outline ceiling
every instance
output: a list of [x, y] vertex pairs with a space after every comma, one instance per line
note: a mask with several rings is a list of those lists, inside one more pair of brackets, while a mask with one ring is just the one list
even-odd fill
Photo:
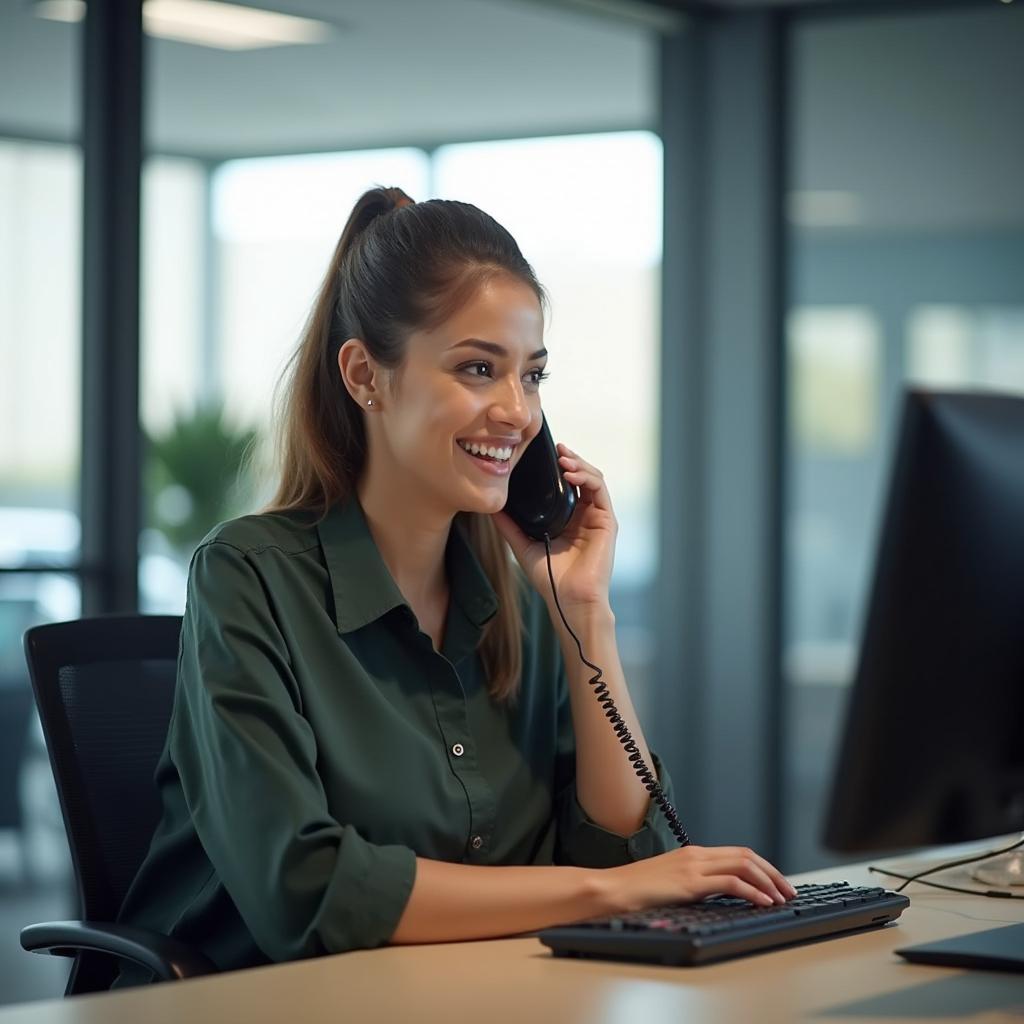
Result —
[[[560, 6], [516, 0], [265, 0], [250, 4], [319, 19], [337, 27], [333, 39], [322, 44], [232, 52], [155, 39], [148, 46], [147, 104], [149, 146], [160, 151], [218, 156], [363, 147], [628, 127], [652, 127], [654, 117], [653, 32], [616, 18], [598, 17]], [[77, 123], [78, 39], [82, 26], [43, 21], [29, 14], [26, 0], [0, 2], [0, 130], [69, 137]]]
[[[245, 155], [414, 144], [426, 146], [460, 140], [656, 127], [658, 117], [656, 85], [658, 38], [649, 13], [678, 5], [609, 0], [260, 0], [259, 6], [320, 18], [337, 27], [329, 43], [232, 52], [150, 39], [146, 91], [149, 149], [218, 158]], [[1006, 6], [991, 0], [936, 12], [875, 15], [878, 4], [865, 0], [871, 16], [853, 16], [848, 1], [841, 16], [810, 18], [793, 36], [792, 186], [797, 190], [848, 193], [858, 198], [861, 224], [895, 226], [1024, 226], [1024, 134], [1020, 130], [1019, 99], [1024, 93], [1024, 2]], [[3, 0], [0, 4], [0, 134], [65, 140], [77, 134], [80, 27], [32, 17], [28, 0]], [[771, 0], [714, 0], [721, 7], [766, 6]]]

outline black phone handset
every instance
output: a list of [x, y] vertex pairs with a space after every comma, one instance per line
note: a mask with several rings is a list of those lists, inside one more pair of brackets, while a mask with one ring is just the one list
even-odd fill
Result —
[[585, 657], [581, 644], [565, 617], [558, 600], [551, 564], [551, 540], [557, 537], [569, 523], [577, 503], [576, 489], [565, 480], [558, 462], [558, 453], [545, 417], [541, 430], [528, 446], [510, 476], [508, 498], [504, 510], [529, 537], [544, 541], [549, 578], [556, 606], [563, 622], [576, 643], [581, 660], [596, 673], [589, 681], [634, 770], [663, 814], [681, 847], [691, 843], [674, 807], [665, 795], [653, 772], [644, 761], [637, 745], [601, 677], [604, 671]]

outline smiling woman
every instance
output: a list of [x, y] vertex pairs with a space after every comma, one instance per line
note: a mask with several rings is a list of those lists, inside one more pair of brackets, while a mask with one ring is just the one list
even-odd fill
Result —
[[[173, 720], [157, 773], [164, 814], [122, 909], [121, 921], [175, 935], [226, 969], [384, 944], [492, 937], [723, 891], [766, 903], [789, 891], [776, 869], [747, 851], [675, 848], [675, 837], [627, 759], [572, 645], [578, 636], [605, 670], [605, 686], [669, 802], [672, 783], [643, 737], [619, 662], [608, 592], [617, 525], [603, 473], [561, 444], [559, 467], [581, 494], [571, 520], [544, 552], [505, 512], [509, 473], [542, 428], [545, 292], [509, 232], [475, 205], [449, 199], [414, 203], [398, 188], [374, 188], [359, 198], [343, 230], [285, 382], [280, 424], [281, 478], [276, 496], [264, 512], [224, 522], [207, 536], [191, 561]], [[548, 573], [560, 599], [556, 618]]]

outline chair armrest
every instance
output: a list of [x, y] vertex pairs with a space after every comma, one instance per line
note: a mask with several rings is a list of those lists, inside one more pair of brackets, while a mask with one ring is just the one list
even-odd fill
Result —
[[152, 931], [114, 923], [71, 921], [54, 921], [27, 925], [20, 932], [21, 945], [27, 951], [49, 953], [53, 955], [72, 956], [83, 950], [105, 953], [134, 963], [150, 971], [161, 981], [196, 977], [217, 972], [217, 968], [206, 956], [176, 939]]

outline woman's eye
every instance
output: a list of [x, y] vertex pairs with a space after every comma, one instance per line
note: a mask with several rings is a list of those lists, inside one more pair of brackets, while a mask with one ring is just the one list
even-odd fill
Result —
[[[469, 364], [461, 368], [475, 376], [490, 376], [491, 364], [485, 361], [480, 361]], [[551, 374], [539, 368], [529, 371], [529, 373], [533, 378], [531, 384], [538, 385]], [[487, 374], [483, 375], [472, 372], [481, 367], [487, 369]]]

